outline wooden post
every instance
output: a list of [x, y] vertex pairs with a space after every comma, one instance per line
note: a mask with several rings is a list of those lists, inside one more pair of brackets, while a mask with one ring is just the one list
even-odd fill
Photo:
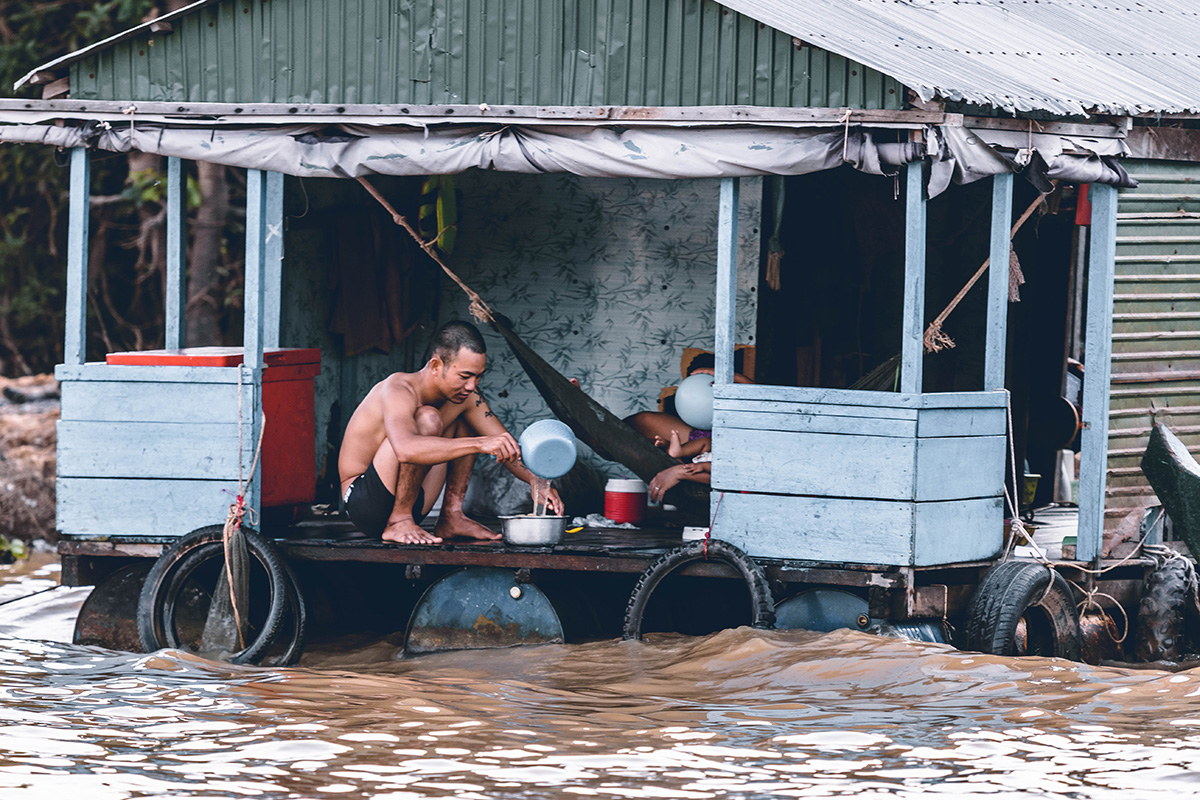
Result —
[[86, 333], [90, 196], [90, 159], [85, 147], [72, 148], [70, 160], [70, 187], [65, 318], [64, 363], [70, 365], [82, 365], [86, 358]]
[[984, 390], [1005, 389], [1005, 357], [1008, 303], [1010, 235], [1012, 211], [1013, 183], [1013, 173], [1003, 172], [993, 176], [990, 253], [984, 372]]
[[1116, 187], [1093, 183], [1088, 191], [1092, 207], [1088, 267], [1085, 366], [1083, 390], [1083, 427], [1081, 445], [1077, 554], [1078, 560], [1098, 562], [1101, 554], [1104, 520], [1110, 398], [1113, 298], [1115, 266], [1115, 247], [1118, 193]]
[[924, 347], [926, 228], [926, 203], [923, 187], [923, 161], [909, 163], [905, 168], [906, 179], [905, 202], [905, 272], [902, 321], [900, 388], [901, 393], [920, 393], [922, 389], [922, 374]]
[[269, 349], [280, 347], [282, 294], [282, 261], [284, 253], [283, 224], [284, 173], [269, 171], [266, 175], [266, 197], [264, 279], [264, 310], [263, 325], [264, 347]]
[[264, 298], [264, 273], [266, 221], [265, 175], [261, 170], [247, 170], [246, 231], [244, 284], [244, 363], [251, 369], [260, 368], [263, 364]]
[[247, 175], [246, 236], [244, 279], [243, 380], [245, 384], [244, 390], [242, 428], [242, 470], [248, 481], [246, 492], [246, 507], [256, 512], [260, 511], [261, 491], [261, 458], [251, 471], [262, 423], [262, 398], [261, 391], [263, 367], [264, 271], [266, 228], [266, 174], [260, 170], [248, 169]]
[[167, 226], [164, 347], [168, 349], [183, 349], [186, 341], [186, 205], [187, 201], [186, 180], [181, 159], [170, 156], [167, 161]]
[[717, 272], [715, 309], [714, 379], [717, 384], [732, 384], [734, 380], [733, 360], [736, 331], [736, 300], [738, 233], [738, 216], [740, 181], [736, 178], [722, 178], [720, 184], [718, 230]]

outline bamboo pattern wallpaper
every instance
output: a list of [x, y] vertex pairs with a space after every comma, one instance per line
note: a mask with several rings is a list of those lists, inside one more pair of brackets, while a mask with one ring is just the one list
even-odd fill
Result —
[[[661, 388], [679, 383], [681, 351], [688, 346], [713, 347], [719, 181], [711, 180], [594, 179], [567, 175], [524, 175], [472, 171], [459, 176], [459, 233], [451, 263], [456, 272], [492, 306], [512, 319], [519, 335], [565, 376], [577, 378], [585, 390], [619, 416], [655, 408]], [[486, 329], [490, 360], [482, 389], [498, 416], [516, 436], [532, 422], [552, 415], [501, 337]], [[753, 344], [756, 321], [761, 212], [761, 179], [743, 179], [739, 212], [739, 268], [737, 302], [737, 342]], [[466, 298], [453, 283], [444, 280], [440, 319], [469, 318]], [[588, 461], [613, 475], [621, 469], [587, 453]]]

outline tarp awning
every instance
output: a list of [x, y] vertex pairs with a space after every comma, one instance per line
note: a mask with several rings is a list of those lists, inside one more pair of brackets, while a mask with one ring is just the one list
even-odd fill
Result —
[[1034, 170], [1036, 174], [1068, 180], [1132, 185], [1113, 157], [1126, 153], [1121, 139], [1080, 140], [1044, 134], [1021, 134], [1016, 141], [1001, 131], [978, 132], [946, 126], [928, 129], [927, 143], [877, 141], [877, 131], [852, 128], [635, 128], [544, 126], [473, 126], [429, 128], [366, 126], [287, 126], [215, 129], [128, 124], [92, 123], [84, 126], [18, 125], [0, 127], [0, 141], [41, 143], [62, 147], [92, 146], [115, 152], [135, 151], [277, 172], [302, 177], [454, 174], [473, 168], [523, 173], [569, 173], [587, 177], [681, 179], [807, 174], [847, 164], [869, 174], [893, 174], [898, 166], [930, 155], [929, 195], [939, 194], [951, 182], [966, 183], [1003, 171]]

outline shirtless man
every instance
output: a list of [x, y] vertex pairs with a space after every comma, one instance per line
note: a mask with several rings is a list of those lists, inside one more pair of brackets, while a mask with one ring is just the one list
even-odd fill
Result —
[[[432, 337], [429, 362], [417, 373], [394, 373], [373, 387], [351, 417], [344, 435], [338, 463], [344, 502], [348, 514], [365, 534], [400, 543], [436, 543], [453, 536], [487, 540], [500, 539], [500, 535], [466, 517], [461, 506], [477, 454], [492, 455], [515, 476], [532, 485], [535, 477], [521, 462], [518, 444], [489, 408], [477, 386], [486, 368], [486, 346], [478, 330], [469, 323], [457, 321], [444, 324]], [[442, 509], [432, 536], [419, 525], [431, 509], [444, 484], [446, 491]], [[556, 491], [550, 488], [547, 503], [553, 514], [562, 515], [564, 505]]]

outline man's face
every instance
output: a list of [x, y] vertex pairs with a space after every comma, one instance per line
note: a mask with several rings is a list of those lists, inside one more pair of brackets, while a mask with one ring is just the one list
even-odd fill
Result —
[[486, 368], [486, 356], [461, 347], [457, 354], [448, 362], [440, 362], [440, 369], [436, 370], [443, 395], [452, 403], [459, 404], [464, 403], [478, 387], [479, 381]]

